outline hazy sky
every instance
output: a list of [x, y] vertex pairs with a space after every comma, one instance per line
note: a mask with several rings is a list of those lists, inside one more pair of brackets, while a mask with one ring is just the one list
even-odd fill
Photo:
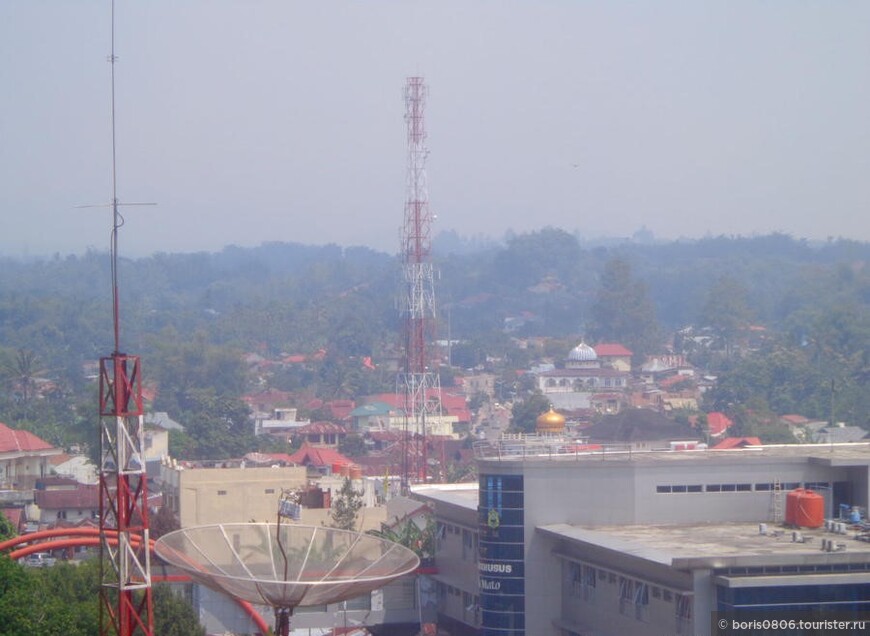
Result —
[[[120, 248], [126, 255], [218, 249], [228, 244], [251, 246], [270, 240], [361, 245], [396, 253], [405, 197], [406, 158], [403, 89], [407, 75], [423, 75], [431, 91], [426, 109], [430, 205], [438, 217], [434, 230], [494, 236], [555, 226], [590, 237], [629, 235], [644, 225], [661, 238], [780, 232], [812, 239], [841, 236], [870, 241], [870, 1], [675, 1], [623, 2], [616, 0], [457, 1], [117, 0], [116, 64], [118, 192], [122, 202], [158, 202], [158, 207], [128, 208]], [[74, 208], [111, 200], [110, 75], [110, 0], [0, 0], [0, 255], [36, 255], [108, 248], [109, 210]]]

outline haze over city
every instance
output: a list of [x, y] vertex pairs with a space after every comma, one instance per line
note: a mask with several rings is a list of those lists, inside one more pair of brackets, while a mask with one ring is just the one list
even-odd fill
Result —
[[[157, 202], [157, 207], [127, 209], [121, 250], [129, 255], [219, 249], [228, 244], [251, 246], [267, 241], [361, 245], [396, 253], [405, 195], [406, 150], [402, 91], [406, 76], [421, 75], [427, 82], [428, 180], [435, 231], [494, 238], [553, 225], [588, 237], [629, 235], [644, 226], [660, 238], [780, 232], [813, 240], [836, 236], [870, 241], [870, 117], [870, 7], [867, 3], [719, 2], [387, 2], [347, 3], [206, 0], [116, 2], [118, 196], [123, 202]], [[107, 249], [110, 217], [105, 209], [77, 209], [75, 205], [108, 203], [111, 199], [110, 0], [50, 1], [4, 0], [0, 10], [0, 256], [31, 256]]]

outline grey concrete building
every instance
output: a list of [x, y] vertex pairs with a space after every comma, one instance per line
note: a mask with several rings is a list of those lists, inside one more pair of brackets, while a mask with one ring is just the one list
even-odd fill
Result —
[[[440, 625], [454, 635], [515, 636], [587, 636], [613, 634], [711, 634], [711, 612], [775, 608], [808, 611], [870, 612], [870, 527], [836, 521], [843, 511], [868, 510], [869, 444], [770, 446], [739, 450], [660, 451], [632, 452], [616, 449], [569, 453], [556, 441], [531, 446], [514, 440], [478, 447], [479, 484], [469, 486], [418, 487], [414, 493], [433, 507], [439, 526], [439, 550], [436, 557]], [[810, 529], [784, 526], [797, 488], [811, 489], [819, 510]]]

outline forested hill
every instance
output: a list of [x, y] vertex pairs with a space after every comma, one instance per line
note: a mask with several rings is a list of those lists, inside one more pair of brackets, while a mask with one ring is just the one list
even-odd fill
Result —
[[[593, 308], [604, 284], [634, 284], [634, 294], [648, 295], [651, 316], [665, 333], [700, 321], [708, 314], [740, 302], [746, 318], [772, 328], [784, 327], [798, 314], [848, 307], [866, 312], [870, 297], [870, 244], [841, 240], [815, 246], [779, 234], [752, 238], [725, 237], [655, 244], [622, 243], [608, 246], [582, 246], [574, 236], [554, 228], [512, 237], [506, 245], [447, 251], [433, 249], [437, 268], [436, 297], [442, 315], [439, 336], [446, 337], [448, 322], [452, 338], [472, 338], [503, 330], [507, 318], [522, 316], [521, 334], [560, 336], [596, 331]], [[272, 243], [255, 248], [228, 247], [218, 253], [160, 254], [136, 260], [122, 260], [120, 270], [123, 334], [128, 348], [142, 352], [151, 346], [150, 335], [173, 332], [186, 339], [198, 333], [213, 343], [274, 352], [309, 351], [335, 343], [350, 355], [369, 355], [396, 341], [401, 287], [400, 263], [397, 257], [363, 248]], [[84, 255], [26, 261], [0, 258], [0, 347], [37, 350], [44, 359], [83, 361], [111, 351], [109, 255], [93, 252]], [[606, 279], [607, 266], [622, 263], [621, 280]]]

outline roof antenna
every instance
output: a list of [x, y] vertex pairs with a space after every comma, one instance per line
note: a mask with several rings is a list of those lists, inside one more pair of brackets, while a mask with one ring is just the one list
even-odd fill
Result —
[[120, 341], [120, 305], [118, 275], [118, 241], [119, 229], [124, 225], [125, 221], [119, 210], [119, 206], [152, 206], [157, 204], [152, 202], [120, 203], [117, 193], [116, 107], [115, 72], [115, 67], [118, 57], [115, 53], [115, 1], [111, 0], [111, 51], [107, 59], [111, 66], [111, 131], [112, 163], [111, 167], [112, 179], [112, 199], [110, 204], [85, 205], [75, 206], [78, 208], [111, 207], [113, 219], [110, 242], [112, 300], [114, 343], [113, 354], [121, 354]]
[[[154, 636], [153, 603], [149, 545], [150, 535], [147, 477], [144, 446], [144, 409], [140, 357], [121, 353], [118, 269], [118, 233], [124, 222], [117, 193], [115, 91], [115, 0], [111, 0], [111, 53], [108, 59], [111, 65], [112, 198], [111, 271], [114, 348], [112, 355], [101, 358], [99, 395], [100, 431], [99, 519], [100, 529], [100, 592], [99, 623], [101, 636], [131, 636], [135, 633], [144, 636]], [[151, 203], [132, 203], [122, 205], [155, 205]]]

